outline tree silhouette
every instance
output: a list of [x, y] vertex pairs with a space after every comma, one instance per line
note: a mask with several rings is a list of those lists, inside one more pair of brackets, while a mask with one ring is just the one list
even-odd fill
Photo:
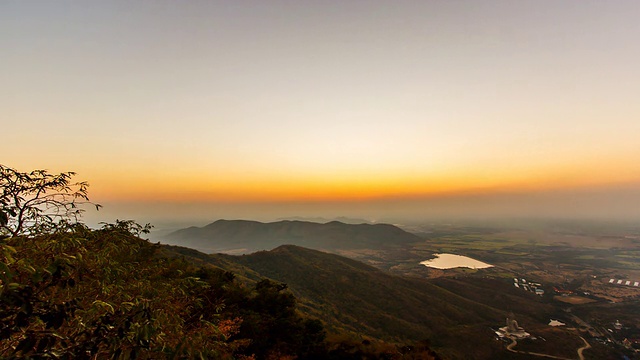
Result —
[[90, 204], [99, 209], [100, 205], [89, 201], [87, 190], [88, 182], [73, 182], [72, 178], [76, 175], [75, 172], [65, 172], [57, 174], [51, 174], [46, 170], [36, 170], [29, 172], [20, 172], [12, 168], [0, 164], [0, 187], [2, 191], [0, 195], [0, 236], [9, 236], [32, 235], [53, 230], [63, 225], [71, 223], [75, 224], [84, 211], [79, 205]]

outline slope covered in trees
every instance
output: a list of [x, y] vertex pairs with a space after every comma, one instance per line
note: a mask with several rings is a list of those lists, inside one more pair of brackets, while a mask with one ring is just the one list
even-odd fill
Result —
[[[435, 283], [428, 280], [395, 276], [360, 262], [336, 255], [286, 244], [275, 249], [242, 256], [219, 254], [208, 255], [179, 247], [166, 247], [172, 252], [181, 254], [195, 262], [206, 262], [224, 268], [233, 268], [240, 278], [251, 284], [264, 277], [286, 283], [299, 300], [301, 309], [306, 315], [323, 319], [329, 332], [345, 332], [393, 342], [427, 341], [436, 352], [445, 358], [475, 359], [502, 358], [518, 358], [515, 354], [506, 353], [501, 343], [492, 340], [495, 335], [490, 327], [502, 324], [507, 313], [500, 292], [495, 288], [496, 284], [466, 284], [451, 282]], [[535, 302], [522, 300], [520, 310], [538, 309], [542, 305]], [[462, 291], [452, 284], [469, 287], [469, 291]]]
[[[327, 342], [323, 324], [315, 319], [301, 316], [297, 310], [296, 299], [284, 284], [264, 279], [247, 286], [236, 280], [233, 273], [206, 265], [195, 265], [181, 256], [165, 257], [160, 246], [141, 239], [134, 233], [137, 228], [133, 222], [119, 222], [94, 231], [81, 225], [37, 236], [5, 238], [0, 244], [0, 357], [5, 358], [174, 358], [255, 358], [259, 359], [278, 358], [400, 358], [402, 348], [390, 345], [368, 346], [346, 342]], [[419, 350], [405, 350], [405, 358], [434, 358], [424, 346]]]
[[[66, 231], [32, 237], [11, 237], [3, 243], [3, 265], [0, 321], [2, 325], [0, 354], [4, 357], [99, 357], [193, 357], [225, 357], [267, 353], [275, 351], [297, 353], [301, 351], [296, 344], [322, 342], [322, 328], [306, 322], [295, 314], [295, 302], [291, 295], [282, 293], [278, 285], [266, 281], [259, 284], [251, 291], [234, 286], [233, 275], [224, 272], [195, 268], [182, 260], [157, 257], [158, 247], [131, 234], [130, 223], [121, 222], [96, 231], [78, 225]], [[300, 333], [301, 339], [280, 339], [287, 347], [276, 341], [268, 345], [255, 343], [245, 329], [257, 322], [267, 331], [277, 326], [265, 308], [269, 306], [290, 329]], [[242, 311], [227, 304], [229, 299], [246, 304]]]

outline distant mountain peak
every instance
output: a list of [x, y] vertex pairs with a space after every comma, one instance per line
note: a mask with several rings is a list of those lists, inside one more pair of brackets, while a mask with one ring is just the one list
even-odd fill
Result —
[[334, 251], [340, 249], [379, 249], [402, 244], [420, 241], [419, 237], [390, 224], [349, 224], [336, 220], [325, 223], [319, 223], [297, 220], [284, 220], [265, 223], [249, 220], [229, 220], [221, 219], [202, 227], [192, 227], [176, 231], [166, 236], [164, 242], [176, 245], [185, 246], [207, 252], [248, 253], [261, 250], [270, 250], [282, 245], [288, 244], [326, 251]]
[[342, 216], [337, 217], [333, 218], [315, 217], [306, 217], [295, 216], [291, 217], [280, 218], [275, 221], [294, 221], [311, 222], [323, 224], [332, 222], [336, 221], [347, 224], [372, 224], [376, 221], [372, 221], [358, 218], [353, 218]]

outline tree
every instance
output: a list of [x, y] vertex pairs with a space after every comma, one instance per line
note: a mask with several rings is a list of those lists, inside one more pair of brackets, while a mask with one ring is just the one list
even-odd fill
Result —
[[88, 182], [73, 182], [72, 178], [77, 174], [73, 172], [65, 172], [58, 174], [51, 174], [46, 170], [36, 170], [29, 172], [20, 172], [12, 168], [0, 164], [0, 186], [2, 190], [0, 197], [0, 237], [7, 236], [33, 235], [45, 231], [50, 231], [57, 228], [62, 224], [77, 223], [84, 210], [80, 206], [87, 203], [99, 209], [101, 205], [90, 202], [87, 194]]

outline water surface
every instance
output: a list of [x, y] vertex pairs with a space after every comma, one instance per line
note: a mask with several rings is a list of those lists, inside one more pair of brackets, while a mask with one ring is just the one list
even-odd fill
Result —
[[465, 267], [475, 269], [479, 269], [493, 267], [493, 265], [482, 262], [465, 256], [460, 255], [441, 253], [443, 254], [434, 254], [436, 258], [424, 261], [419, 263], [428, 267], [443, 269], [449, 269], [459, 267]]

